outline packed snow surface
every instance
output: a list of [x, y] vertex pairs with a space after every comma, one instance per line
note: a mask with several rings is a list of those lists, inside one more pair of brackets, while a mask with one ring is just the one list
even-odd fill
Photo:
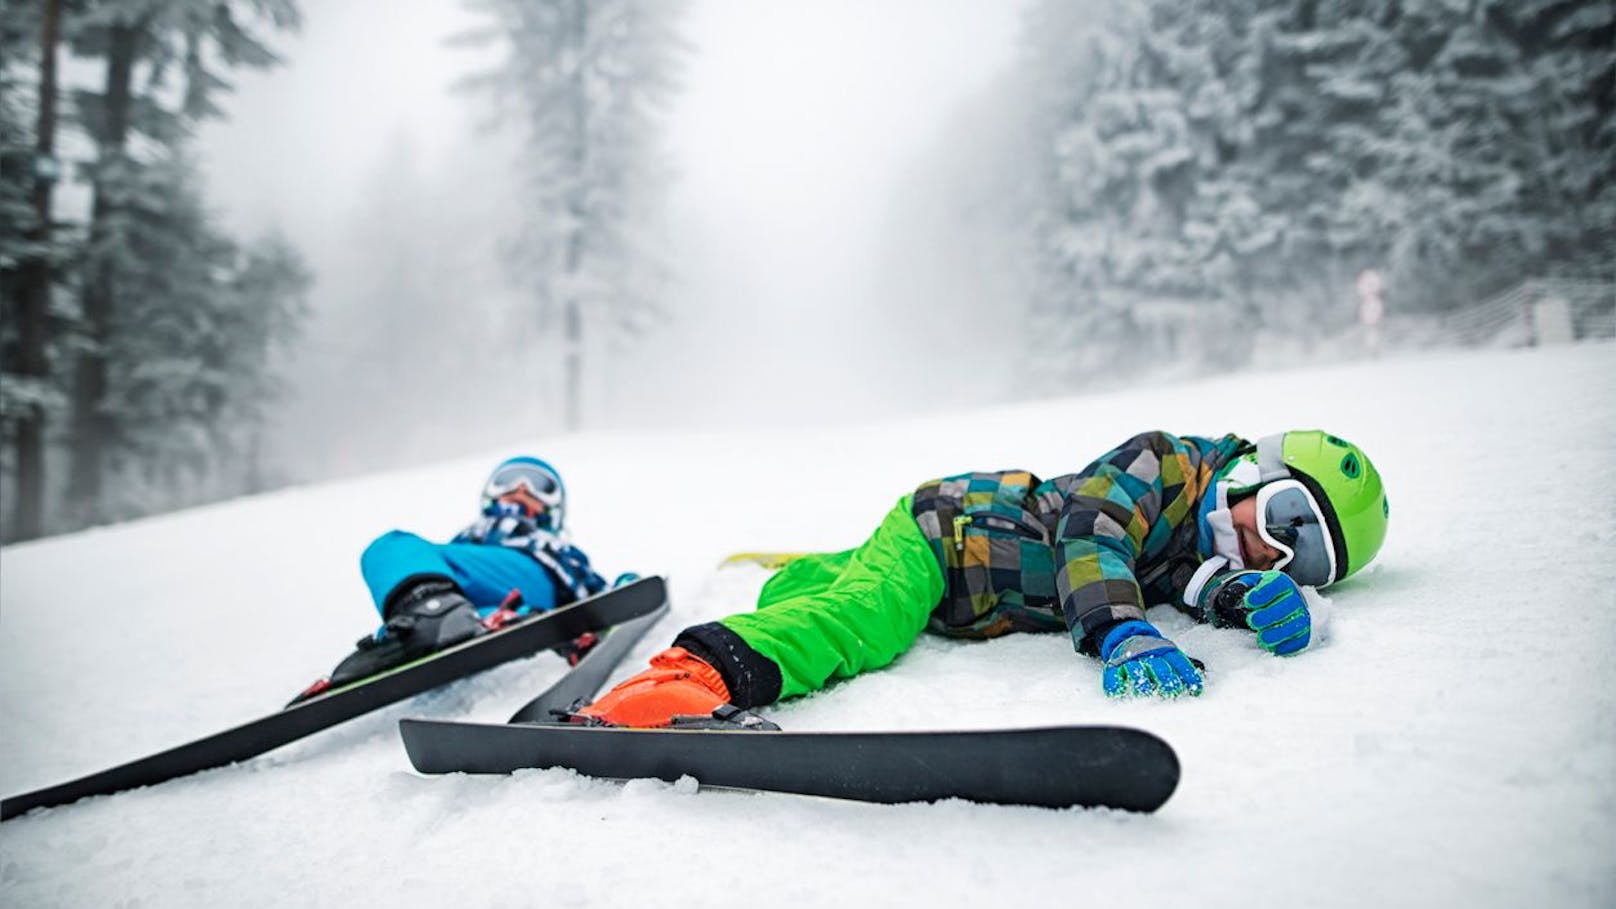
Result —
[[[1099, 666], [1056, 634], [971, 643], [924, 638], [892, 667], [767, 711], [789, 730], [916, 729], [1098, 723], [1143, 726], [1173, 743], [1185, 768], [1180, 789], [1157, 815], [940, 803], [881, 806], [772, 794], [702, 791], [692, 782], [602, 782], [557, 769], [501, 777], [421, 776], [410, 770], [395, 728], [404, 715], [498, 721], [563, 671], [546, 653], [368, 716], [237, 766], [25, 816], [0, 826], [0, 904], [7, 906], [737, 906], [1616, 906], [1616, 346], [1596, 344], [1534, 351], [1449, 354], [1368, 364], [1247, 374], [1167, 387], [950, 413], [881, 424], [730, 433], [595, 433], [531, 440], [519, 447], [555, 461], [569, 481], [574, 538], [607, 574], [630, 569], [669, 577], [674, 611], [618, 671], [625, 677], [683, 626], [749, 608], [764, 572], [714, 568], [732, 550], [842, 548], [857, 544], [898, 497], [930, 476], [1023, 466], [1045, 477], [1076, 469], [1140, 429], [1248, 436], [1319, 426], [1364, 445], [1386, 478], [1393, 521], [1378, 564], [1328, 592], [1333, 617], [1324, 644], [1291, 660], [1266, 656], [1247, 633], [1198, 626], [1166, 607], [1150, 617], [1211, 669], [1204, 697], [1177, 702], [1115, 702], [1101, 695]], [[356, 560], [370, 538], [394, 526], [444, 538], [471, 518], [483, 473], [517, 446], [426, 468], [289, 491], [5, 549], [0, 577], [0, 791], [13, 795], [176, 744], [270, 711], [328, 667], [374, 622]]]

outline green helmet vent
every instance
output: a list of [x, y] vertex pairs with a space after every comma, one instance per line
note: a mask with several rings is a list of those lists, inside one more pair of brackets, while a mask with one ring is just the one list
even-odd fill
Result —
[[1340, 468], [1343, 474], [1350, 479], [1355, 479], [1359, 477], [1361, 473], [1361, 465], [1356, 453], [1350, 452], [1343, 457], [1340, 463]]

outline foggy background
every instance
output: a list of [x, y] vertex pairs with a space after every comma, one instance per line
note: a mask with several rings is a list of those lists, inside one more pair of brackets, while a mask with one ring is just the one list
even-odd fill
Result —
[[[663, 147], [671, 178], [665, 218], [669, 275], [657, 331], [600, 363], [586, 383], [585, 427], [734, 426], [868, 418], [947, 403], [928, 393], [912, 328], [927, 312], [1009, 304], [983, 297], [985, 263], [938, 238], [917, 169], [935, 171], [948, 120], [1004, 75], [1016, 50], [1022, 4], [986, 0], [797, 3], [702, 0], [692, 5], [681, 29], [689, 45], [679, 91], [666, 113]], [[358, 2], [308, 3], [302, 34], [283, 44], [288, 64], [238, 81], [228, 122], [210, 124], [200, 135], [211, 199], [243, 231], [278, 225], [303, 249], [318, 279], [309, 296], [313, 315], [289, 368], [294, 394], [276, 414], [275, 461], [290, 478], [312, 478], [408, 463], [561, 429], [552, 351], [535, 338], [531, 362], [505, 340], [532, 335], [500, 268], [498, 244], [514, 223], [509, 180], [492, 179], [519, 150], [476, 99], [452, 90], [480, 55], [444, 39], [475, 24], [475, 15], [456, 3]], [[421, 301], [414, 317], [353, 305], [365, 294]], [[961, 392], [985, 401], [1005, 391], [996, 383]], [[457, 339], [443, 337], [459, 320], [476, 321]]]
[[8, 542], [293, 484], [394, 467], [576, 431], [846, 424], [1008, 401], [1154, 384], [1234, 370], [1406, 355], [1429, 348], [1570, 343], [1616, 335], [1616, 4], [1603, 0], [1447, 5], [1408, 0], [1218, 3], [1100, 0], [797, 2], [578, 0], [6, 0], [0, 92], [0, 270], [5, 280], [0, 532]]

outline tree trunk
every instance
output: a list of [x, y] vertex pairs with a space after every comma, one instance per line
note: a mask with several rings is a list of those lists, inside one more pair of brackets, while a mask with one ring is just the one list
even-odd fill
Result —
[[70, 474], [69, 503], [77, 520], [93, 523], [104, 515], [103, 489], [106, 455], [114, 425], [103, 407], [107, 389], [107, 359], [116, 289], [116, 270], [107, 247], [113, 240], [109, 222], [116, 211], [108, 192], [106, 169], [119, 163], [125, 153], [132, 102], [132, 75], [143, 25], [119, 25], [109, 27], [105, 95], [98, 158], [100, 169], [95, 187], [90, 230], [90, 268], [84, 292], [84, 315], [90, 345], [77, 361], [73, 408], [73, 454]]
[[563, 360], [564, 424], [567, 431], [575, 431], [581, 428], [582, 346], [582, 322], [579, 301], [574, 291], [564, 303], [564, 343]]
[[[54, 174], [44, 174], [35, 169], [32, 201], [36, 221], [31, 237], [43, 251], [19, 270], [18, 374], [42, 382], [48, 381], [47, 333], [52, 281], [52, 266], [49, 248], [52, 230], [52, 189]], [[24, 540], [42, 534], [45, 479], [45, 413], [40, 403], [30, 404], [26, 415], [19, 421], [15, 441], [16, 475], [15, 503], [11, 527], [14, 537]], [[35, 166], [53, 158], [57, 92], [57, 48], [59, 41], [60, 7], [58, 0], [45, 0], [42, 12], [40, 74]]]
[[564, 340], [563, 367], [564, 420], [567, 431], [576, 431], [582, 427], [583, 346], [584, 342], [582, 302], [579, 297], [580, 274], [584, 266], [584, 251], [586, 215], [585, 185], [588, 156], [588, 113], [584, 69], [586, 57], [588, 12], [586, 0], [573, 0], [571, 11], [573, 22], [572, 46], [574, 61], [570, 97], [573, 119], [573, 140], [568, 207], [571, 219], [564, 266], [565, 294], [562, 302]]

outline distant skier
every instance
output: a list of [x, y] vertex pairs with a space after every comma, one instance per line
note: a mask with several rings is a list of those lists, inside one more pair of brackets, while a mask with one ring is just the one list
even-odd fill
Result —
[[552, 466], [535, 457], [521, 456], [505, 460], [490, 474], [481, 494], [481, 516], [447, 543], [434, 543], [408, 531], [392, 530], [375, 539], [361, 555], [361, 571], [384, 624], [373, 634], [360, 639], [354, 652], [337, 665], [329, 677], [301, 695], [300, 699], [368, 676], [483, 633], [511, 618], [564, 605], [606, 589], [608, 583], [591, 568], [587, 555], [569, 542], [565, 531], [566, 493], [560, 477]]
[[1377, 554], [1385, 535], [1388, 512], [1380, 476], [1360, 448], [1321, 431], [1293, 431], [1250, 442], [1230, 434], [1216, 440], [1151, 431], [1134, 437], [1079, 472], [1042, 481], [1025, 471], [962, 474], [926, 483], [900, 501], [870, 538], [857, 549], [793, 560], [763, 587], [756, 610], [686, 629], [642, 671], [575, 714], [574, 720], [630, 726], [666, 726], [677, 716], [723, 723], [758, 722], [745, 711], [886, 665], [908, 648], [923, 630], [955, 637], [988, 638], [1016, 631], [1068, 631], [1076, 649], [1103, 661], [1103, 687], [1108, 695], [1198, 695], [1204, 682], [1196, 663], [1145, 619], [1145, 606], [1170, 603], [1202, 622], [1251, 629], [1261, 647], [1277, 655], [1292, 655], [1309, 645], [1313, 622], [1299, 585], [1323, 587], [1359, 571]]
[[1381, 325], [1385, 315], [1385, 304], [1382, 296], [1384, 285], [1379, 272], [1372, 269], [1364, 269], [1354, 284], [1359, 297], [1358, 318], [1363, 331], [1363, 345], [1365, 353], [1372, 357], [1380, 356], [1381, 336]]

